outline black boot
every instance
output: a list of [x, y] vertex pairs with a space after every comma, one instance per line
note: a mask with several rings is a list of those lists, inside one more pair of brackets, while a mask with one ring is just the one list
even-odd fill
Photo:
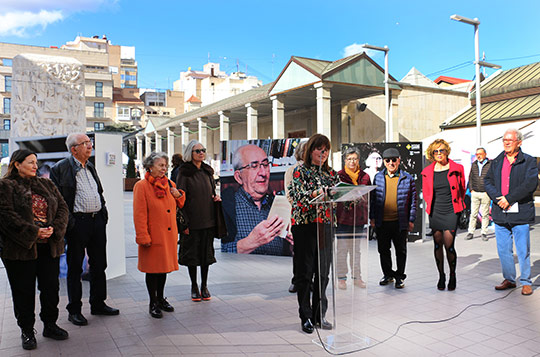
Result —
[[151, 302], [149, 308], [149, 312], [152, 317], [157, 318], [162, 318], [163, 315], [161, 311], [157, 302]]
[[21, 337], [22, 343], [22, 348], [26, 350], [32, 350], [37, 348], [37, 342], [35, 336], [35, 331], [32, 327], [31, 329], [22, 329]]
[[447, 287], [449, 291], [452, 291], [456, 289], [456, 284], [457, 284], [456, 280], [456, 276], [455, 273], [451, 273], [450, 275], [449, 282]]
[[68, 332], [61, 328], [55, 323], [46, 323], [44, 327], [43, 334], [44, 337], [51, 338], [57, 340], [64, 340], [68, 339], [69, 335]]
[[440, 277], [437, 286], [438, 290], [444, 290], [445, 288], [445, 280], [446, 278], [444, 273], [440, 273]]

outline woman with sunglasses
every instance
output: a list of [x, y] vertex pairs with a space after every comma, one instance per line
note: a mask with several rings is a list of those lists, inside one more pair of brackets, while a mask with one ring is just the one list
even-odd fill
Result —
[[[320, 204], [311, 202], [318, 197], [325, 194], [326, 190], [340, 182], [337, 174], [327, 163], [331, 146], [329, 139], [321, 134], [315, 134], [306, 142], [303, 163], [296, 168], [293, 173], [293, 178], [289, 186], [289, 194], [293, 202], [292, 217], [292, 229], [294, 244], [293, 262], [295, 275], [294, 279], [297, 289], [297, 293], [302, 330], [307, 333], [312, 333], [315, 325], [325, 329], [331, 329], [332, 325], [324, 318], [328, 303], [325, 292], [329, 281], [329, 271], [332, 247], [330, 241], [330, 208]], [[313, 293], [311, 298], [310, 286], [313, 282]], [[318, 249], [318, 236], [321, 243], [321, 250]]]
[[457, 254], [454, 246], [455, 238], [459, 217], [464, 208], [465, 184], [464, 167], [448, 158], [451, 150], [449, 145], [444, 139], [438, 139], [430, 144], [426, 152], [427, 159], [433, 162], [422, 171], [423, 183], [423, 194], [426, 205], [426, 211], [429, 215], [430, 225], [433, 232], [434, 248], [434, 254], [439, 276], [437, 287], [440, 291], [446, 288], [446, 276], [444, 272], [444, 260], [443, 245], [445, 250], [450, 272], [447, 288], [453, 291], [456, 287], [456, 270]]
[[12, 153], [7, 173], [0, 181], [0, 230], [2, 241], [0, 252], [12, 291], [13, 307], [17, 323], [21, 329], [22, 349], [31, 350], [37, 347], [34, 328], [35, 318], [35, 295], [36, 279], [40, 293], [41, 311], [40, 317], [44, 324], [43, 336], [57, 340], [64, 340], [68, 338], [68, 332], [57, 326], [59, 295], [59, 259], [64, 250], [64, 236], [68, 222], [68, 207], [52, 180], [35, 176], [38, 168], [36, 154], [28, 150], [17, 150]]
[[[179, 169], [177, 187], [185, 192], [186, 198], [183, 210], [187, 217], [188, 227], [180, 236], [179, 261], [181, 265], [187, 266], [191, 281], [191, 295], [192, 301], [198, 302], [202, 300], [207, 301], [211, 299], [211, 295], [207, 287], [207, 282], [209, 266], [216, 262], [213, 245], [216, 223], [215, 201], [222, 200], [215, 192], [214, 171], [208, 164], [204, 163], [206, 156], [206, 150], [198, 140], [191, 140], [186, 147], [183, 155], [185, 162]], [[200, 291], [197, 282], [197, 266], [200, 266], [201, 276], [201, 282]]]

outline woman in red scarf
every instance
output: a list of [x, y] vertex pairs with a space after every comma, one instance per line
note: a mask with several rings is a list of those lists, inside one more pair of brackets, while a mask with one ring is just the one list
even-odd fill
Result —
[[142, 162], [146, 171], [145, 179], [138, 182], [134, 187], [133, 213], [136, 236], [136, 241], [139, 246], [138, 251], [138, 269], [146, 274], [146, 283], [150, 299], [149, 314], [155, 318], [162, 318], [162, 310], [170, 312], [175, 311], [163, 295], [166, 278], [166, 274], [179, 269], [176, 252], [178, 235], [176, 220], [176, 207], [183, 207], [185, 196], [183, 191], [175, 189], [175, 184], [169, 181], [166, 176], [168, 165], [168, 156], [162, 152], [153, 152]]

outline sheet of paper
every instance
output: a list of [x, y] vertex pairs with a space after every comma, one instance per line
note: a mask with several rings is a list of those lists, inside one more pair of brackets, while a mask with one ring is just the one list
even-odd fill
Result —
[[517, 202], [516, 202], [513, 204], [506, 210], [503, 212], [510, 213], [519, 213], [519, 206]]
[[287, 235], [289, 226], [291, 221], [291, 212], [292, 208], [290, 203], [286, 197], [280, 195], [276, 195], [269, 213], [268, 218], [272, 217], [277, 215], [282, 218], [285, 225], [285, 227], [281, 233], [280, 232], [280, 237], [284, 237]]

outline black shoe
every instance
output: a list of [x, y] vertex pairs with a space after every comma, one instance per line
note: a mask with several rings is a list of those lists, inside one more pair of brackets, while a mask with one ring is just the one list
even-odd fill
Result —
[[445, 288], [445, 275], [443, 272], [440, 276], [437, 286], [438, 290], [444, 290]]
[[310, 334], [313, 333], [314, 329], [314, 327], [310, 319], [305, 320], [307, 321], [302, 322], [302, 330], [306, 333]]
[[291, 284], [288, 290], [289, 293], [295, 293], [297, 292], [297, 288], [295, 284]]
[[201, 295], [199, 291], [198, 286], [192, 286], [191, 293], [191, 297], [192, 301], [196, 302], [200, 302], [201, 300]]
[[43, 335], [44, 337], [51, 338], [55, 340], [64, 340], [68, 339], [69, 335], [67, 331], [61, 328], [55, 323], [48, 323], [44, 325]]
[[466, 237], [465, 236], [465, 240], [469, 240], [473, 239], [473, 235], [472, 233], [468, 233]]
[[114, 308], [110, 307], [105, 304], [102, 304], [104, 305], [100, 308], [92, 308], [91, 310], [91, 314], [94, 315], [101, 315], [110, 316], [119, 315], [119, 309]]
[[379, 281], [379, 285], [385, 286], [394, 281], [394, 278], [392, 277], [383, 276], [383, 278]]
[[166, 299], [167, 298], [164, 298], [160, 300], [158, 304], [159, 309], [168, 312], [172, 312], [174, 311], [174, 307], [171, 305], [169, 303]]
[[211, 295], [208, 290], [207, 287], [203, 287], [201, 290], [201, 296], [203, 301], [207, 301], [211, 300]]
[[155, 318], [162, 318], [162, 312], [159, 307], [159, 304], [157, 303], [150, 303], [149, 310], [150, 315]]
[[488, 241], [489, 239], [486, 234], [482, 234], [482, 240], [484, 241]]
[[401, 289], [405, 287], [405, 285], [403, 279], [397, 278], [396, 279], [395, 284], [395, 288], [397, 289]]
[[449, 282], [447, 287], [449, 291], [452, 291], [456, 289], [456, 276], [455, 274], [451, 274], [449, 280]]
[[81, 326], [86, 326], [88, 323], [87, 319], [80, 313], [76, 313], [74, 314], [69, 314], [68, 319], [68, 321], [72, 322], [74, 325]]
[[322, 324], [321, 322], [317, 322], [316, 325], [318, 328], [321, 328], [325, 330], [331, 330], [333, 327], [333, 325], [328, 321], [324, 318], [322, 320]]
[[32, 329], [22, 330], [21, 336], [22, 344], [22, 348], [26, 350], [32, 350], [37, 348], [37, 342], [35, 336], [35, 331], [32, 327]]

